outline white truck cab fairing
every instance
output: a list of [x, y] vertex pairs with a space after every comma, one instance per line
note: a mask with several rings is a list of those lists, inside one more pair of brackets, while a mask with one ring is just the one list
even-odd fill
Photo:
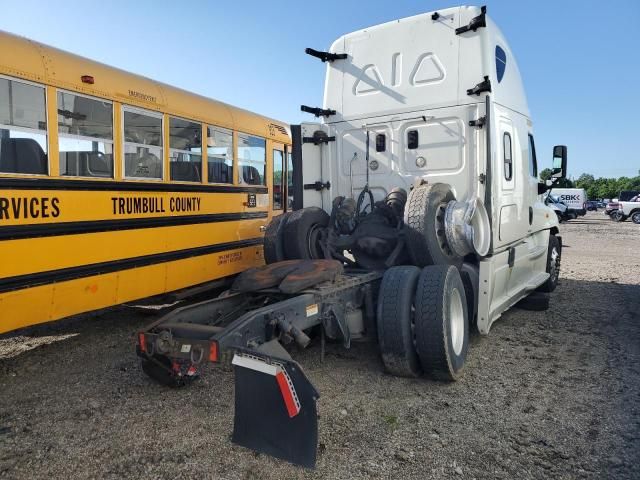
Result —
[[371, 27], [342, 36], [331, 45], [329, 53], [346, 54], [347, 58], [327, 62], [323, 109], [329, 112], [320, 123], [302, 123], [301, 137], [311, 137], [320, 130], [325, 133], [328, 140], [317, 145], [311, 142], [302, 144], [303, 182], [308, 185], [318, 183], [325, 188], [303, 190], [303, 207], [318, 206], [330, 213], [333, 198], [339, 195], [355, 198], [367, 184], [377, 200], [382, 200], [394, 187], [408, 189], [420, 182], [448, 184], [458, 201], [470, 201], [476, 197], [484, 202], [490, 223], [490, 248], [485, 258], [478, 258], [481, 282], [486, 284], [480, 290], [478, 325], [481, 332], [487, 333], [492, 322], [507, 308], [528, 294], [549, 277], [545, 270], [550, 233], [557, 233], [557, 215], [543, 201], [540, 194], [532, 124], [518, 67], [508, 43], [495, 23], [487, 16], [483, 27], [461, 33], [456, 32], [484, 13], [480, 8], [463, 6], [423, 14]]

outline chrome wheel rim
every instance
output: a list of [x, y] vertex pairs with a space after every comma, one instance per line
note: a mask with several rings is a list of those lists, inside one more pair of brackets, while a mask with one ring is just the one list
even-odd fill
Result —
[[465, 324], [464, 313], [461, 296], [459, 291], [457, 288], [452, 290], [450, 304], [449, 315], [450, 331], [453, 349], [454, 353], [458, 356], [462, 351], [464, 340], [464, 334]]
[[549, 272], [552, 282], [556, 282], [558, 278], [559, 274], [559, 266], [560, 256], [558, 251], [556, 247], [553, 247], [551, 251], [550, 259]]

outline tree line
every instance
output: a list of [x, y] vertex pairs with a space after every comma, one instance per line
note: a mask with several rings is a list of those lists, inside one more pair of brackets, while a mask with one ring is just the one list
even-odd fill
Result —
[[[589, 199], [617, 198], [620, 192], [624, 190], [631, 190], [640, 191], [640, 169], [637, 176], [633, 177], [605, 178], [601, 177], [596, 179], [593, 175], [586, 173], [581, 174], [576, 180], [564, 179], [555, 186], [561, 188], [584, 188]], [[540, 178], [543, 182], [550, 178], [552, 171], [548, 168], [540, 171]]]

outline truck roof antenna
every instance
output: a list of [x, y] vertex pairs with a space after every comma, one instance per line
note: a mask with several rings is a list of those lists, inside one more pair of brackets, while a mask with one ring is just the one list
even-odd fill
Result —
[[314, 49], [310, 48], [306, 48], [305, 53], [311, 56], [318, 58], [323, 62], [332, 62], [336, 60], [346, 59], [348, 55], [344, 53], [340, 54], [328, 52], [318, 51]]

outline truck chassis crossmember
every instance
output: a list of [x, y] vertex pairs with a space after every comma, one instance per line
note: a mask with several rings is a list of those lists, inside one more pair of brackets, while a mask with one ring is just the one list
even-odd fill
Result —
[[317, 436], [317, 419], [315, 402], [319, 395], [298, 364], [294, 362], [282, 344], [293, 342], [304, 349], [311, 341], [305, 332], [321, 325], [323, 336], [338, 340], [348, 347], [354, 335], [375, 334], [375, 317], [373, 293], [382, 276], [382, 272], [363, 272], [348, 270], [331, 282], [324, 282], [295, 294], [284, 294], [276, 288], [227, 294], [173, 311], [138, 333], [137, 353], [142, 359], [145, 372], [160, 383], [172, 386], [182, 386], [196, 377], [198, 369], [206, 362], [233, 364], [235, 373], [235, 414], [233, 442], [311, 468], [315, 463]]

